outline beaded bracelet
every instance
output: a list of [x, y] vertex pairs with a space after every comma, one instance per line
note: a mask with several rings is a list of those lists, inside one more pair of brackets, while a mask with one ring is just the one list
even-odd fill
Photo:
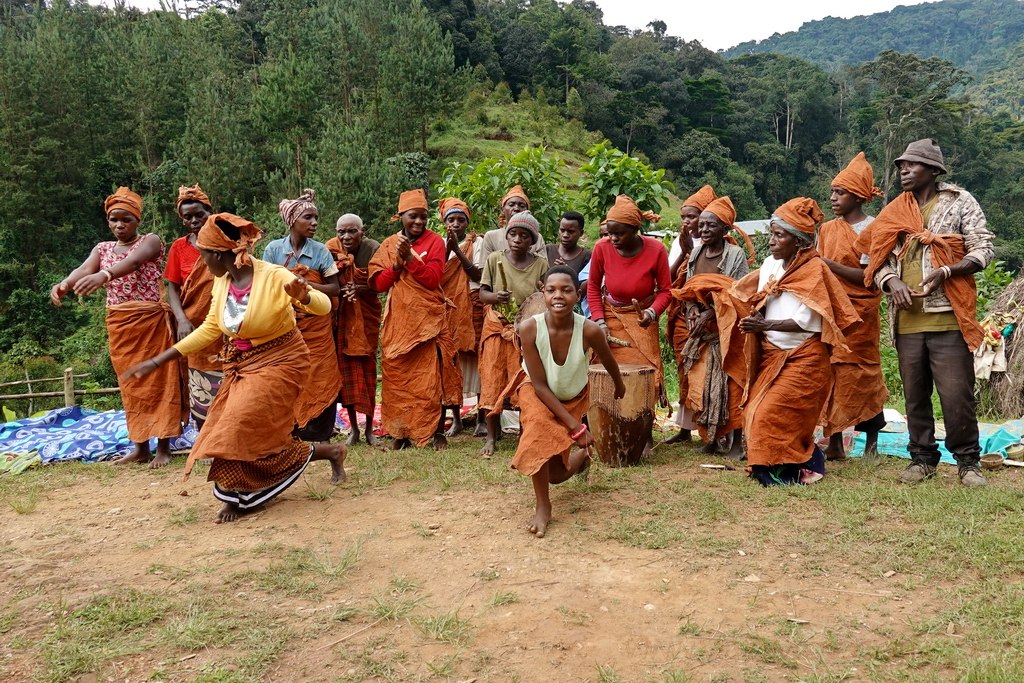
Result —
[[587, 428], [586, 424], [581, 423], [579, 427], [575, 431], [570, 433], [570, 438], [575, 441], [582, 437], [587, 432]]

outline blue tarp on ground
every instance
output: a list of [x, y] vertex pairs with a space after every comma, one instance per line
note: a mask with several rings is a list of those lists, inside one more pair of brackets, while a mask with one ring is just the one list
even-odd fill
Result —
[[[76, 460], [87, 462], [96, 462], [122, 456], [131, 452], [134, 446], [128, 439], [124, 411], [112, 411], [100, 412], [75, 406], [52, 410], [44, 415], [6, 423], [0, 426], [0, 453], [12, 453], [19, 454], [38, 451], [43, 464]], [[197, 434], [190, 424], [183, 435], [171, 441], [172, 450], [190, 449]], [[156, 450], [156, 438], [150, 441], [151, 449]]]
[[[1024, 420], [1014, 420], [999, 424], [979, 423], [981, 453], [999, 453], [1005, 456], [1005, 449], [1012, 444], [1019, 443], [1024, 432]], [[900, 433], [880, 432], [878, 442], [878, 449], [881, 454], [910, 459], [907, 449], [909, 436], [906, 432]], [[863, 456], [865, 438], [862, 433], [855, 433], [852, 447], [849, 454], [855, 457]], [[945, 448], [943, 440], [938, 440], [941, 462], [955, 464], [955, 460]]]

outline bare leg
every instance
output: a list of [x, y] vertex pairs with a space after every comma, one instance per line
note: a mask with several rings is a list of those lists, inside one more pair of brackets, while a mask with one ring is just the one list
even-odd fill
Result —
[[380, 441], [373, 432], [373, 418], [375, 411], [375, 404], [371, 403], [369, 412], [366, 416], [366, 421], [364, 433], [365, 440], [368, 445], [375, 446], [379, 445]]
[[347, 474], [344, 468], [344, 462], [347, 456], [347, 450], [346, 445], [325, 443], [314, 445], [310, 461], [321, 460], [330, 460], [332, 471], [331, 483], [335, 485], [343, 483], [347, 478]]
[[163, 468], [169, 464], [171, 460], [170, 442], [170, 438], [162, 438], [158, 440], [156, 452], [156, 457], [150, 462], [149, 467], [153, 469]]
[[221, 509], [216, 516], [214, 520], [217, 524], [236, 521], [240, 516], [244, 514], [234, 503], [224, 503]]
[[485, 443], [480, 452], [481, 456], [488, 458], [492, 456], [495, 451], [495, 443], [497, 439], [497, 434], [500, 433], [500, 413], [493, 415], [487, 415], [486, 420], [486, 438]]
[[730, 449], [725, 455], [726, 459], [737, 461], [744, 459], [745, 455], [743, 444], [743, 436], [742, 429], [735, 429], [732, 435], [732, 443]]
[[[478, 409], [477, 412], [476, 424], [474, 432], [474, 436], [478, 437], [482, 437], [486, 436], [486, 419], [484, 411]], [[479, 402], [479, 393], [476, 398]]]
[[353, 406], [348, 406], [346, 407], [348, 415], [350, 428], [350, 434], [348, 438], [345, 442], [346, 446], [356, 445], [359, 441], [359, 431], [356, 411]]
[[397, 438], [392, 441], [391, 450], [395, 451], [402, 450], [413, 447], [411, 440], [407, 438]]
[[138, 462], [139, 463], [148, 463], [151, 459], [152, 455], [150, 450], [148, 441], [135, 443], [135, 450], [130, 454], [113, 461], [113, 465], [120, 465]]
[[704, 454], [714, 454], [718, 452], [717, 443], [717, 439], [714, 438], [707, 442], [701, 447], [700, 452]]
[[664, 443], [671, 444], [681, 443], [686, 444], [692, 442], [692, 435], [690, 430], [681, 430], [674, 435], [664, 440]]
[[527, 528], [536, 538], [543, 538], [548, 524], [551, 518], [551, 503], [549, 495], [549, 462], [543, 465], [539, 471], [532, 476], [532, 480], [536, 501], [535, 514]]
[[652, 455], [654, 443], [653, 442], [653, 433], [648, 435], [647, 442], [641, 456], [643, 458], [648, 458]]
[[866, 444], [865, 442], [864, 460], [869, 461], [877, 461], [879, 458], [879, 454], [877, 449], [878, 433], [877, 431], [869, 431], [865, 433]]
[[450, 406], [453, 417], [453, 422], [451, 428], [444, 432], [445, 436], [449, 437], [454, 436], [464, 430], [464, 425], [461, 416], [461, 406]]
[[433, 447], [435, 451], [439, 451], [446, 450], [449, 446], [447, 438], [443, 432], [437, 432], [433, 437]]
[[825, 452], [827, 461], [841, 461], [847, 458], [843, 445], [843, 437], [842, 432], [832, 433], [829, 444]]

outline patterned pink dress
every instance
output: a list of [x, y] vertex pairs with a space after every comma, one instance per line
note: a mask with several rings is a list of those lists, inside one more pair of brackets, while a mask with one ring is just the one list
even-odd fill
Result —
[[[122, 277], [115, 278], [106, 285], [106, 306], [112, 306], [130, 301], [158, 302], [162, 300], [162, 265], [165, 251], [162, 242], [159, 256], [144, 263], [135, 271]], [[101, 242], [97, 245], [100, 259], [100, 269], [107, 269], [124, 260], [144, 242], [146, 236], [139, 236], [136, 242], [124, 253], [115, 253], [116, 241]]]

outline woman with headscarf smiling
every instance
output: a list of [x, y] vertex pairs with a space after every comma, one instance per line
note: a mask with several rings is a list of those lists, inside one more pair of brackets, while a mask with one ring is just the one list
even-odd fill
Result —
[[[162, 273], [163, 245], [157, 234], [138, 235], [143, 205], [143, 198], [126, 187], [120, 187], [103, 202], [107, 223], [116, 240], [97, 243], [87, 259], [51, 290], [50, 298], [53, 305], [60, 306], [62, 297], [71, 292], [82, 298], [106, 287], [106, 323], [111, 364], [118, 374], [173, 342], [170, 308], [163, 300]], [[153, 469], [165, 466], [170, 462], [170, 439], [181, 434], [187, 411], [184, 395], [182, 367], [177, 361], [166, 365], [144, 382], [119, 382], [129, 438], [135, 445], [134, 452], [119, 459], [115, 463], [148, 462]], [[148, 440], [157, 438], [156, 457], [152, 457]]]
[[823, 217], [814, 199], [800, 197], [790, 200], [776, 210], [771, 217], [769, 247], [770, 253], [759, 270], [736, 283], [729, 294], [733, 304], [718, 309], [718, 324], [723, 327], [723, 366], [727, 369], [745, 358], [749, 373], [745, 390], [744, 424], [750, 475], [766, 486], [778, 484], [811, 484], [824, 476], [824, 454], [815, 443], [814, 432], [832, 384], [831, 362], [834, 349], [848, 350], [843, 331], [859, 320], [841, 284], [814, 250], [816, 227]]
[[228, 338], [223, 348], [225, 378], [209, 412], [207, 422], [196, 441], [186, 465], [185, 478], [199, 459], [212, 458], [208, 479], [214, 482], [214, 496], [225, 504], [214, 520], [218, 523], [234, 521], [238, 516], [266, 504], [296, 481], [310, 460], [330, 460], [334, 485], [344, 481], [345, 446], [325, 444], [312, 445], [298, 439], [294, 428], [310, 418], [300, 412], [299, 396], [310, 375], [310, 359], [306, 346], [297, 330], [293, 309], [329, 319], [330, 299], [284, 268], [251, 258], [252, 247], [263, 234], [252, 222], [228, 213], [211, 215], [197, 237], [197, 245], [215, 281], [209, 313], [201, 325], [179, 343], [125, 371], [120, 378], [127, 384], [140, 383], [143, 378], [210, 344], [222, 335]]
[[[289, 229], [287, 236], [269, 243], [263, 252], [263, 260], [285, 267], [331, 299], [333, 305], [341, 289], [338, 277], [338, 268], [332, 255], [325, 245], [313, 239], [316, 234], [319, 212], [314, 202], [315, 192], [307, 188], [297, 199], [283, 199], [278, 206], [281, 218]], [[299, 398], [299, 413], [312, 415], [301, 436], [312, 441], [327, 442], [333, 434], [336, 416], [336, 403], [341, 381], [331, 317], [310, 315], [297, 306], [295, 312], [299, 331], [309, 350], [312, 367], [307, 385]]]

